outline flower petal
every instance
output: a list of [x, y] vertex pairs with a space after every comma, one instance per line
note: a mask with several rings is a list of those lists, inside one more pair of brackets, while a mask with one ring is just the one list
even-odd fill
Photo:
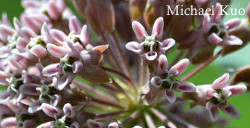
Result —
[[45, 67], [45, 69], [44, 67], [42, 71], [43, 75], [48, 76], [48, 77], [55, 76], [57, 74], [58, 74], [59, 69], [58, 65], [59, 67], [59, 63], [55, 64], [51, 64]]
[[229, 86], [228, 85], [225, 89], [231, 92], [231, 95], [229, 96], [237, 96], [242, 94], [246, 92], [247, 88], [246, 85], [242, 84], [238, 84], [240, 85]]
[[40, 101], [36, 101], [34, 102], [29, 106], [28, 111], [30, 113], [34, 113], [41, 110], [42, 109], [41, 106], [42, 103]]
[[222, 13], [221, 15], [222, 11], [222, 5], [220, 3], [216, 3], [215, 7], [215, 11], [213, 16], [213, 20], [216, 22], [220, 22], [221, 20]]
[[50, 43], [46, 45], [48, 52], [53, 55], [53, 56], [57, 58], [61, 58], [65, 56], [67, 54], [67, 50], [65, 50], [65, 48], [57, 46], [53, 44]]
[[178, 82], [178, 84], [175, 89], [175, 91], [182, 92], [195, 92], [196, 90], [196, 86], [193, 84], [189, 82], [185, 81], [182, 81]]
[[208, 14], [205, 14], [204, 17], [202, 24], [202, 29], [205, 34], [207, 34], [210, 30], [212, 26], [211, 24], [210, 17]]
[[168, 61], [166, 56], [164, 55], [160, 55], [159, 57], [157, 71], [158, 74], [162, 74], [167, 73], [168, 69]]
[[47, 11], [49, 15], [53, 20], [57, 20], [61, 15], [61, 14], [57, 8], [57, 7], [56, 3], [57, 5], [56, 1], [49, 1], [48, 3], [48, 7]]
[[125, 47], [127, 47], [125, 48], [133, 52], [138, 53], [138, 54], [142, 52], [142, 50], [140, 44], [138, 42], [132, 41], [133, 42], [128, 42]]
[[80, 38], [81, 42], [85, 47], [89, 44], [90, 40], [89, 34], [87, 30], [87, 25], [84, 25], [81, 30], [80, 34]]
[[237, 119], [240, 118], [240, 114], [239, 110], [232, 105], [230, 104], [229, 104], [225, 107], [220, 107], [221, 110], [226, 113], [232, 117]]
[[217, 119], [218, 115], [218, 107], [214, 104], [210, 102], [209, 102], [207, 103], [206, 104], [206, 109], [208, 110], [211, 120], [214, 121]]
[[55, 121], [52, 121], [48, 122], [41, 124], [38, 126], [36, 127], [39, 128], [49, 128], [54, 127], [55, 123]]
[[[51, 29], [50, 32], [52, 36], [56, 41], [57, 44], [55, 45], [60, 45], [58, 44], [62, 45], [64, 41], [67, 36], [65, 33], [59, 30], [55, 29]], [[51, 41], [50, 43], [52, 43]]]
[[218, 34], [213, 33], [212, 34], [208, 36], [208, 39], [209, 43], [216, 45], [217, 44], [223, 41], [224, 40], [217, 35]]
[[40, 45], [33, 46], [30, 50], [30, 52], [34, 55], [39, 58], [43, 58], [47, 56], [47, 50], [39, 44]]
[[74, 32], [74, 34], [80, 34], [81, 30], [81, 25], [76, 16], [72, 16], [70, 19], [69, 24], [69, 28], [71, 32]]
[[119, 126], [117, 122], [113, 122], [109, 124], [108, 127], [109, 128], [119, 128]]
[[175, 40], [171, 38], [167, 39], [165, 39], [162, 43], [163, 47], [162, 48], [164, 52], [166, 51], [175, 45]]
[[23, 123], [23, 127], [21, 128], [34, 128], [36, 125], [36, 120], [35, 119], [31, 119], [29, 120], [25, 120]]
[[228, 73], [225, 73], [225, 74], [215, 80], [212, 84], [212, 88], [215, 89], [221, 89], [226, 86], [227, 86], [227, 81], [228, 83], [229, 77], [230, 77]]
[[173, 91], [166, 90], [165, 93], [165, 95], [167, 99], [170, 103], [174, 103], [176, 100], [176, 96]]
[[133, 31], [134, 31], [137, 38], [139, 42], [141, 42], [145, 40], [145, 36], [148, 36], [148, 34], [143, 26], [137, 21], [133, 21], [132, 24]]
[[35, 89], [40, 86], [38, 84], [26, 83], [28, 84], [23, 84], [25, 85], [21, 86], [19, 90], [21, 91], [19, 92], [23, 92], [21, 93], [34, 96], [38, 96], [40, 93]]
[[42, 103], [41, 106], [43, 112], [47, 115], [51, 117], [55, 117], [60, 115], [61, 114], [61, 110], [56, 107], [46, 103]]
[[240, 25], [241, 21], [239, 18], [235, 18], [233, 19], [232, 19], [225, 23], [225, 27], [226, 26], [228, 31], [231, 32], [232, 31]]
[[88, 119], [87, 122], [87, 126], [90, 128], [103, 128], [104, 126], [105, 125], [101, 123], [91, 119]]
[[6, 118], [1, 121], [1, 127], [4, 128], [12, 128], [17, 127], [17, 122], [16, 117], [8, 117]]
[[184, 72], [187, 68], [189, 64], [189, 60], [185, 58], [186, 59], [183, 59], [176, 64], [172, 67], [170, 68], [169, 72], [177, 76], [178, 76]]
[[164, 25], [164, 21], [162, 17], [161, 17], [157, 18], [157, 19], [154, 24], [152, 30], [152, 36], [155, 36], [156, 39], [161, 40], [162, 40], [163, 30]]
[[153, 76], [155, 77], [152, 77], [150, 82], [151, 82], [152, 85], [158, 88], [161, 87], [162, 83], [162, 79], [158, 76]]
[[150, 51], [146, 53], [146, 59], [150, 61], [152, 61], [156, 59], [158, 54], [156, 54], [158, 53], [154, 51]]
[[72, 66], [73, 72], [73, 73], [77, 73], [81, 71], [83, 67], [83, 65], [81, 61], [78, 61], [74, 62]]
[[242, 45], [243, 43], [243, 41], [239, 38], [235, 36], [229, 36], [225, 39], [224, 43], [225, 41], [225, 45]]
[[70, 106], [72, 105], [68, 103], [64, 105], [63, 110], [64, 113], [66, 117], [73, 118], [75, 115], [75, 111], [74, 111], [72, 106]]

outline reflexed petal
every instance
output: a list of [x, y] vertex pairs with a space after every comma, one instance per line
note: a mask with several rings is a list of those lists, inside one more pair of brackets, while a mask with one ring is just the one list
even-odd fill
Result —
[[40, 45], [33, 46], [30, 50], [30, 52], [34, 55], [39, 58], [45, 58], [43, 57], [47, 56], [47, 50], [39, 44]]
[[167, 73], [168, 69], [168, 61], [166, 56], [164, 55], [160, 55], [159, 58], [158, 62], [157, 73], [162, 74]]
[[37, 35], [33, 30], [27, 27], [23, 27], [21, 30], [22, 35], [25, 39], [27, 41], [31, 40], [29, 39], [32, 38], [37, 36]]
[[143, 127], [136, 125], [138, 126], [134, 126], [133, 128], [141, 128]]
[[143, 26], [137, 21], [133, 21], [132, 24], [133, 31], [134, 31], [137, 38], [139, 42], [141, 42], [145, 40], [145, 36], [148, 36], [148, 34]]
[[57, 20], [61, 15], [61, 14], [58, 9], [56, 3], [57, 5], [56, 1], [49, 1], [48, 4], [48, 9], [47, 10], [49, 15], [53, 20]]
[[150, 51], [146, 53], [146, 59], [150, 61], [152, 61], [156, 59], [158, 54], [156, 54], [158, 53], [154, 51]]
[[242, 45], [243, 43], [243, 41], [239, 38], [235, 36], [229, 36], [225, 39], [224, 43], [225, 41], [225, 45]]
[[55, 45], [62, 45], [64, 41], [67, 36], [65, 33], [59, 30], [55, 29], [51, 29], [50, 32], [52, 36], [57, 42], [58, 44]]
[[159, 17], [155, 22], [152, 29], [152, 36], [156, 35], [155, 36], [155, 38], [159, 40], [162, 40], [163, 30], [164, 25], [164, 21], [162, 17]]
[[195, 92], [196, 90], [196, 86], [193, 84], [189, 82], [185, 81], [180, 81], [175, 89], [175, 91], [182, 92]]
[[1, 127], [3, 128], [7, 128], [11, 127], [12, 128], [17, 127], [17, 122], [16, 117], [10, 117], [3, 119], [1, 122]]
[[155, 76], [153, 77], [152, 77], [150, 82], [151, 82], [152, 85], [158, 88], [162, 85], [162, 80], [159, 76]]
[[198, 92], [198, 97], [205, 100], [206, 99], [211, 99], [213, 95], [213, 91], [214, 91], [211, 87], [211, 85], [199, 85], [201, 86], [197, 86]]
[[50, 44], [46, 44], [48, 45], [46, 46], [49, 53], [53, 55], [53, 56], [57, 58], [61, 58], [65, 56], [67, 54], [67, 50], [65, 50], [65, 48], [57, 46], [53, 44], [49, 43]]
[[206, 104], [206, 109], [208, 110], [211, 120], [214, 121], [217, 119], [218, 115], [218, 107], [214, 104], [210, 102], [209, 102], [207, 103]]
[[7, 83], [6, 78], [10, 77], [10, 75], [2, 71], [0, 71], [0, 84], [2, 85], [6, 85], [4, 86], [8, 85], [8, 81]]
[[205, 34], [207, 34], [210, 30], [212, 26], [211, 24], [210, 17], [207, 13], [206, 15], [205, 13], [202, 25], [202, 29]]
[[81, 25], [78, 20], [76, 16], [72, 16], [70, 19], [69, 24], [69, 28], [71, 32], [74, 32], [74, 34], [80, 34], [81, 30]]
[[229, 104], [225, 107], [220, 107], [221, 110], [226, 113], [232, 117], [237, 119], [240, 118], [240, 114], [239, 110], [232, 105], [230, 104]]
[[51, 64], [47, 66], [44, 68], [43, 67], [42, 73], [46, 76], [50, 77], [55, 75], [58, 74], [59, 68], [59, 63], [57, 64]]
[[26, 26], [31, 29], [36, 33], [40, 33], [40, 28], [42, 27], [42, 23], [38, 23], [40, 22], [34, 20], [34, 19], [30, 17], [25, 14], [24, 13], [21, 17], [21, 22], [22, 22], [24, 26]]
[[71, 51], [69, 54], [71, 55], [69, 56], [72, 56], [74, 58], [80, 58], [80, 53], [77, 48], [72, 44], [74, 43], [68, 40], [66, 42], [69, 47]]
[[55, 117], [60, 115], [61, 114], [61, 110], [56, 107], [46, 103], [42, 103], [41, 106], [43, 112], [47, 115], [51, 117]]
[[189, 60], [187, 59], [183, 59], [180, 61], [172, 67], [170, 68], [169, 72], [177, 76], [178, 76], [184, 72], [187, 68], [189, 64]]
[[219, 37], [219, 36], [214, 33], [212, 33], [212, 34], [208, 36], [208, 40], [210, 43], [215, 45], [223, 41], [223, 39]]
[[45, 42], [48, 43], [53, 43], [54, 41], [54, 39], [51, 34], [48, 28], [47, 23], [44, 23], [41, 29], [41, 35], [42, 35]]
[[222, 13], [221, 15], [222, 11], [222, 5], [220, 3], [216, 3], [215, 8], [214, 17], [213, 17], [215, 22], [220, 22], [221, 20]]
[[2, 25], [1, 23], [0, 28], [0, 32], [2, 36], [6, 37], [7, 40], [7, 37], [13, 34], [14, 33], [14, 29], [11, 28], [5, 25]]
[[119, 128], [119, 127], [118, 123], [114, 122], [113, 122], [109, 124], [108, 127], [109, 128]]
[[61, 90], [62, 90], [74, 80], [75, 76], [75, 74], [69, 73], [68, 74], [63, 76], [62, 78], [61, 76], [58, 84], [58, 89]]
[[226, 86], [227, 86], [227, 81], [228, 83], [229, 77], [230, 77], [228, 73], [225, 73], [225, 74], [215, 80], [212, 84], [212, 88], [215, 89], [221, 89]]
[[141, 53], [142, 51], [140, 44], [138, 42], [132, 41], [133, 42], [128, 42], [126, 45], [126, 49], [127, 49], [133, 52], [137, 53]]
[[94, 120], [89, 119], [88, 121], [87, 119], [87, 126], [90, 128], [103, 128], [104, 126], [105, 125], [101, 123]]
[[14, 18], [14, 26], [15, 30], [19, 33], [17, 34], [21, 34], [19, 32], [21, 31], [22, 25], [19, 20], [15, 17]]
[[165, 51], [166, 51], [171, 48], [171, 47], [175, 45], [175, 40], [170, 38], [169, 39], [165, 39], [162, 43], [163, 47], [162, 49]]
[[75, 111], [74, 111], [72, 106], [70, 106], [72, 105], [68, 103], [64, 105], [63, 110], [64, 113], [66, 117], [73, 118], [75, 115]]
[[87, 30], [87, 25], [84, 25], [81, 30], [80, 34], [80, 38], [81, 42], [84, 46], [88, 46], [86, 45], [89, 44], [90, 40], [89, 34]]
[[36, 89], [36, 88], [40, 86], [38, 84], [26, 83], [28, 84], [23, 84], [25, 85], [21, 86], [19, 90], [23, 93], [28, 95], [37, 96], [40, 94]]
[[227, 90], [232, 93], [231, 94], [230, 96], [237, 96], [242, 94], [246, 92], [247, 88], [246, 85], [242, 84], [237, 85], [229, 86], [225, 87], [225, 90]]
[[12, 26], [8, 19], [8, 17], [6, 13], [2, 13], [2, 19], [1, 23], [10, 27]]
[[73, 73], [77, 73], [81, 71], [83, 67], [83, 65], [81, 61], [78, 61], [74, 62], [72, 66], [73, 72]]
[[13, 111], [7, 106], [3, 104], [0, 104], [0, 108], [1, 112], [0, 110], [0, 115], [15, 115]]
[[66, 6], [65, 0], [56, 0], [57, 10], [61, 13], [65, 10]]
[[165, 93], [165, 95], [167, 99], [170, 103], [174, 103], [176, 99], [176, 96], [173, 91], [166, 90]]
[[54, 121], [49, 121], [51, 122], [47, 122], [42, 124], [38, 126], [36, 127], [38, 128], [49, 128], [54, 127], [55, 123]]
[[23, 1], [22, 2], [22, 6], [26, 8], [38, 8], [42, 5], [41, 4], [39, 1], [35, 0], [25, 0]]
[[29, 114], [30, 113], [34, 113], [41, 110], [42, 109], [41, 106], [42, 103], [40, 101], [36, 101], [30, 105], [28, 109]]
[[238, 18], [235, 18], [230, 20], [224, 25], [228, 28], [227, 29], [229, 32], [233, 30], [239, 26], [241, 22], [242, 21]]
[[26, 41], [22, 38], [18, 38], [16, 46], [18, 50], [23, 51], [21, 52], [25, 51], [26, 45], [27, 47], [28, 42]]
[[79, 124], [77, 122], [73, 122], [70, 126], [70, 128], [80, 128]]
[[23, 127], [21, 128], [34, 128], [36, 125], [36, 120], [35, 119], [31, 119], [29, 120], [25, 120], [23, 123]]

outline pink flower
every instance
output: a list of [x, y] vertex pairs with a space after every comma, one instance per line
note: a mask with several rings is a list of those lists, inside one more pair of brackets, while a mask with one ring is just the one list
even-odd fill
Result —
[[152, 85], [158, 88], [161, 88], [165, 90], [165, 95], [168, 101], [171, 103], [175, 102], [176, 98], [176, 97], [173, 91], [174, 90], [178, 92], [195, 92], [196, 90], [196, 89], [195, 85], [189, 82], [185, 81], [179, 81], [178, 82], [177, 77], [184, 72], [187, 68], [189, 64], [189, 60], [188, 59], [184, 59], [179, 62], [173, 66], [168, 70], [168, 61], [165, 55], [160, 55], [158, 62], [157, 75], [153, 77], [152, 76], [151, 83]]
[[239, 19], [232, 19], [226, 23], [224, 24], [222, 21], [221, 17], [222, 9], [222, 5], [218, 3], [217, 3], [215, 7], [215, 10], [214, 15], [210, 16], [207, 14], [204, 15], [203, 23], [202, 24], [202, 28], [205, 35], [206, 33], [208, 41], [212, 44], [219, 44], [223, 46], [232, 45], [242, 45], [242, 43], [243, 43], [241, 39], [235, 36], [231, 35], [229, 35], [229, 33], [239, 26], [241, 22], [241, 20]]
[[139, 22], [135, 21], [133, 21], [132, 26], [133, 29], [137, 38], [140, 43], [133, 41], [126, 44], [126, 48], [131, 51], [141, 55], [145, 56], [147, 60], [151, 61], [156, 59], [160, 54], [163, 54], [175, 44], [175, 42], [172, 38], [166, 39], [161, 42], [163, 34], [163, 32], [164, 22], [162, 17], [159, 17], [155, 22], [152, 29], [152, 34], [153, 35], [149, 36], [145, 29]]
[[222, 111], [226, 113], [234, 118], [238, 118], [240, 117], [240, 113], [239, 112], [235, 107], [228, 103], [227, 99], [230, 97], [237, 96], [245, 92], [247, 89], [245, 85], [236, 85], [230, 86], [230, 84], [226, 82], [229, 80], [229, 74], [227, 73], [223, 75], [215, 80], [212, 84], [206, 85], [197, 86], [198, 90], [198, 96], [205, 101], [206, 101], [206, 107], [212, 120], [214, 120], [217, 118], [218, 114], [218, 108]]

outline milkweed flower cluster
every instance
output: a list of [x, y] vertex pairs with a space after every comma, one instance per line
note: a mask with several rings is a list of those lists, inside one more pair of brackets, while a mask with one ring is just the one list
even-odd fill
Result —
[[[249, 67], [239, 69], [231, 81], [228, 72], [212, 82], [214, 83], [201, 85], [197, 82], [188, 80], [207, 66], [221, 55], [229, 54], [246, 45], [250, 40], [250, 31], [249, 20], [250, 6], [248, 6], [248, 19], [233, 19], [224, 24], [220, 13], [222, 5], [217, 1], [206, 1], [198, 0], [194, 2], [187, 0], [171, 0], [167, 1], [151, 0], [102, 0], [72, 0], [67, 4], [73, 4], [81, 18], [75, 16], [64, 0], [23, 0], [22, 5], [25, 10], [19, 18], [13, 18], [13, 25], [9, 21], [7, 15], [3, 14], [0, 24], [0, 83], [5, 89], [0, 92], [0, 128], [95, 128], [117, 128], [121, 127], [146, 128], [163, 128], [168, 127], [172, 128], [187, 127], [191, 128], [202, 127], [206, 128], [213, 127], [226, 127], [228, 122], [226, 117], [219, 116], [218, 109], [235, 118], [240, 118], [240, 112], [226, 99], [245, 93], [249, 84]], [[203, 16], [184, 16], [166, 15], [166, 5], [173, 7], [177, 5], [193, 5], [197, 8], [209, 8], [215, 4], [215, 15], [207, 14]], [[173, 51], [180, 53], [172, 60], [167, 58], [172, 55]], [[221, 47], [220, 52], [214, 53], [217, 46]], [[198, 66], [194, 69], [189, 68], [190, 64]], [[186, 104], [190, 106], [186, 112]], [[222, 4], [228, 4], [228, 0]], [[203, 106], [196, 109], [195, 106]]]

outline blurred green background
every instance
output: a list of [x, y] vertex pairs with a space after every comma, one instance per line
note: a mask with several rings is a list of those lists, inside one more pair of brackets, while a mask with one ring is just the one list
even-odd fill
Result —
[[[196, 84], [202, 84], [209, 83], [213, 82], [213, 80], [220, 76], [225, 72], [227, 72], [229, 68], [233, 68], [235, 69], [241, 67], [241, 66], [250, 65], [250, 45], [248, 45], [235, 53], [227, 55], [227, 56], [218, 59], [209, 66], [199, 73], [199, 75], [195, 76], [191, 79], [192, 82]], [[250, 123], [248, 123], [250, 120], [250, 93], [246, 93], [238, 97], [231, 98], [229, 102], [235, 106], [240, 110], [242, 116], [239, 120], [231, 119], [230, 126], [230, 127], [237, 128], [250, 128]], [[19, 17], [19, 16], [23, 11], [20, 0], [0, 0], [0, 14], [5, 13], [7, 13], [10, 20], [12, 22], [13, 17]], [[249, 0], [232, 0], [232, 4], [231, 4], [230, 8], [246, 8], [247, 4], [248, 4]], [[241, 16], [237, 15], [235, 16], [229, 15], [231, 16], [225, 16], [224, 21], [228, 21], [229, 19], [237, 17], [238, 18], [243, 18], [247, 16]], [[1, 91], [1, 86], [0, 89]]]

